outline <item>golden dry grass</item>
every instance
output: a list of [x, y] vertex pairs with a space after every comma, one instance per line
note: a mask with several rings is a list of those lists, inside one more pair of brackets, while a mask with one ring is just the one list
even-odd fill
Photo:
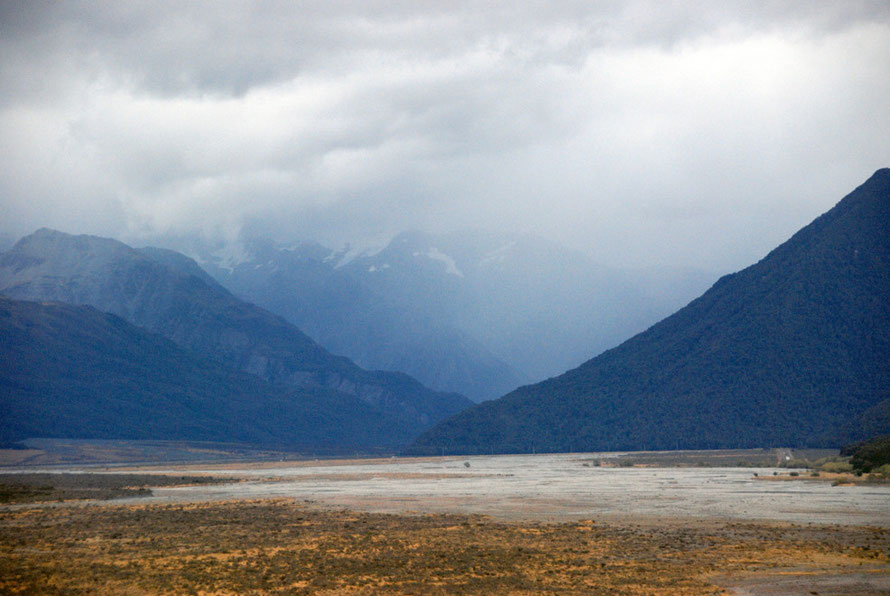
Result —
[[83, 594], [359, 594], [382, 593], [421, 594], [533, 594], [548, 593], [703, 594], [720, 592], [726, 578], [762, 573], [841, 573], [865, 571], [890, 574], [890, 531], [885, 529], [744, 523], [598, 523], [591, 521], [558, 524], [499, 522], [481, 516], [449, 515], [403, 516], [320, 510], [288, 499], [189, 504], [124, 506], [112, 504], [54, 508], [30, 507], [0, 512], [0, 593]]

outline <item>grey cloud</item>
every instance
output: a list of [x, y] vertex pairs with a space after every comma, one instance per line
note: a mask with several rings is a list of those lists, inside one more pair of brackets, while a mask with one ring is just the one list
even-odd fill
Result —
[[[405, 228], [504, 227], [535, 230], [606, 260], [646, 263], [680, 260], [724, 268], [742, 265], [808, 221], [886, 161], [890, 56], [890, 6], [885, 2], [600, 2], [443, 3], [431, 1], [410, 3], [250, 2], [167, 3], [131, 2], [0, 3], [0, 188], [5, 230], [18, 235], [41, 225], [134, 238], [195, 233], [227, 239], [246, 228], [267, 228], [283, 239], [315, 239], [331, 243], [371, 241]], [[767, 224], [775, 228], [752, 239], [752, 231]]]
[[318, 72], [342, 74], [395, 56], [424, 62], [462, 54], [469, 47], [501, 48], [512, 61], [577, 64], [592, 48], [605, 46], [670, 45], [708, 35], [792, 25], [816, 34], [864, 21], [890, 20], [890, 8], [885, 1], [833, 2], [690, 2], [670, 7], [654, 2], [548, 2], [443, 3], [313, 2], [187, 2], [183, 3], [129, 2], [19, 2], [5, 0], [0, 7], [0, 29], [4, 54], [3, 86], [23, 92], [38, 71], [60, 76], [73, 69], [92, 77], [108, 75], [122, 83], [163, 95], [186, 93], [213, 93], [242, 95], [252, 88]]

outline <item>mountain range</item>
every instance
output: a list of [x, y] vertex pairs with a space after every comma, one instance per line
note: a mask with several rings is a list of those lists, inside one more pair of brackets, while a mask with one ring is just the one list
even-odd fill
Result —
[[205, 249], [195, 251], [202, 265], [220, 283], [236, 295], [286, 318], [333, 352], [344, 354], [366, 368], [404, 371], [436, 389], [460, 392], [477, 401], [498, 397], [523, 384], [558, 374], [639, 331], [681, 306], [707, 287], [708, 274], [691, 271], [634, 271], [601, 267], [585, 256], [530, 234], [498, 234], [474, 230], [448, 234], [404, 232], [376, 251], [335, 251], [319, 245], [306, 243], [283, 247], [261, 239], [246, 240], [220, 257]]
[[[621, 271], [599, 267], [563, 248], [531, 236], [401, 234], [377, 253], [343, 254], [310, 243], [287, 248], [255, 240], [234, 263], [192, 258], [166, 248], [135, 248], [111, 239], [39, 229], [0, 255], [0, 443], [31, 437], [150, 438], [233, 441], [319, 452], [404, 451], [413, 454], [622, 450], [786, 446], [836, 446], [890, 431], [890, 169], [882, 169], [831, 209], [752, 266], [721, 279], [696, 300], [618, 346], [600, 353], [600, 343], [644, 322], [696, 282], [673, 291]], [[477, 399], [543, 374], [583, 351], [596, 357], [562, 374], [476, 406], [459, 394], [430, 389], [405, 373], [366, 369], [327, 349], [333, 345], [394, 367], [415, 368], [438, 384], [471, 386]], [[324, 340], [325, 348], [302, 331], [299, 321]]]
[[255, 376], [234, 370], [181, 348], [168, 339], [135, 326], [118, 317], [89, 307], [15, 300], [0, 296], [0, 357], [5, 365], [0, 370], [0, 445], [32, 437], [215, 441], [338, 454], [354, 450], [396, 449], [414, 436], [413, 427], [387, 416], [356, 397], [321, 388], [294, 390], [275, 388]]
[[425, 432], [407, 452], [415, 454], [680, 449], [782, 446], [836, 446], [890, 430], [890, 169], [882, 169], [831, 209], [752, 266], [720, 279], [703, 295], [656, 325], [560, 376], [520, 388], [499, 399], [471, 408]]
[[216, 280], [235, 294], [280, 315], [309, 334], [333, 352], [346, 355], [365, 368], [406, 372], [433, 388], [466, 394], [477, 400], [501, 396], [529, 379], [492, 354], [472, 337], [451, 325], [417, 309], [401, 308], [382, 294], [373, 291], [365, 281], [336, 266], [340, 255], [318, 245], [304, 244], [288, 248], [280, 248], [267, 241], [253, 240], [245, 246], [246, 259], [228, 268], [206, 260], [203, 264]]
[[[294, 399], [317, 400], [319, 395], [339, 394], [346, 402], [361, 402], [387, 421], [391, 436], [385, 442], [391, 446], [471, 404], [464, 396], [430, 390], [414, 379], [402, 373], [363, 370], [345, 357], [335, 356], [280, 317], [233, 296], [184, 255], [161, 249], [137, 250], [115, 240], [90, 236], [73, 236], [44, 228], [17, 242], [13, 248], [0, 256], [0, 292], [12, 299], [86, 305], [118, 316], [134, 326], [163, 336], [199, 359], [211, 361], [233, 370], [252, 375], [279, 393], [290, 391]], [[359, 420], [367, 408], [361, 407], [352, 414]], [[323, 415], [325, 404], [318, 402], [318, 411]]]

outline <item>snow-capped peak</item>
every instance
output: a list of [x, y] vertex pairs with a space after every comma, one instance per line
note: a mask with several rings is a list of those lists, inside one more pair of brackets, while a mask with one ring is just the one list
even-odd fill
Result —
[[439, 261], [445, 264], [446, 272], [448, 274], [463, 278], [464, 274], [457, 266], [453, 258], [442, 252], [436, 247], [432, 247], [426, 252], [415, 251], [413, 254], [415, 257], [424, 256], [434, 260]]
[[354, 247], [347, 243], [341, 251], [331, 253], [323, 262], [335, 262], [334, 267], [335, 269], [343, 267], [358, 258], [373, 257], [380, 253], [386, 248], [387, 244], [374, 244], [361, 247]]
[[209, 251], [187, 251], [185, 254], [201, 265], [211, 265], [231, 272], [240, 265], [251, 260], [251, 256], [241, 241], [234, 241], [223, 245], [217, 249]]
[[505, 260], [509, 251], [518, 243], [514, 240], [486, 254], [478, 263], [481, 266], [494, 263], [503, 263]]

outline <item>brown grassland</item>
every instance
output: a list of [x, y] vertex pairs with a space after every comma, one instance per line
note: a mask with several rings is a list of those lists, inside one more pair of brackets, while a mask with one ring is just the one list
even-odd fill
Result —
[[150, 487], [210, 484], [226, 481], [225, 477], [133, 474], [59, 473], [30, 473], [26, 474], [0, 473], [0, 504], [15, 503], [43, 502], [96, 499], [100, 500], [151, 495]]
[[814, 577], [869, 576], [887, 580], [890, 575], [890, 529], [838, 526], [719, 522], [586, 521], [566, 523], [504, 522], [472, 515], [387, 515], [328, 509], [288, 499], [140, 505], [104, 503], [63, 506], [13, 506], [0, 511], [0, 594], [359, 594], [382, 593], [419, 594], [531, 594], [548, 593], [695, 594], [723, 593], [723, 588], [758, 579], [801, 577], [809, 587]]

